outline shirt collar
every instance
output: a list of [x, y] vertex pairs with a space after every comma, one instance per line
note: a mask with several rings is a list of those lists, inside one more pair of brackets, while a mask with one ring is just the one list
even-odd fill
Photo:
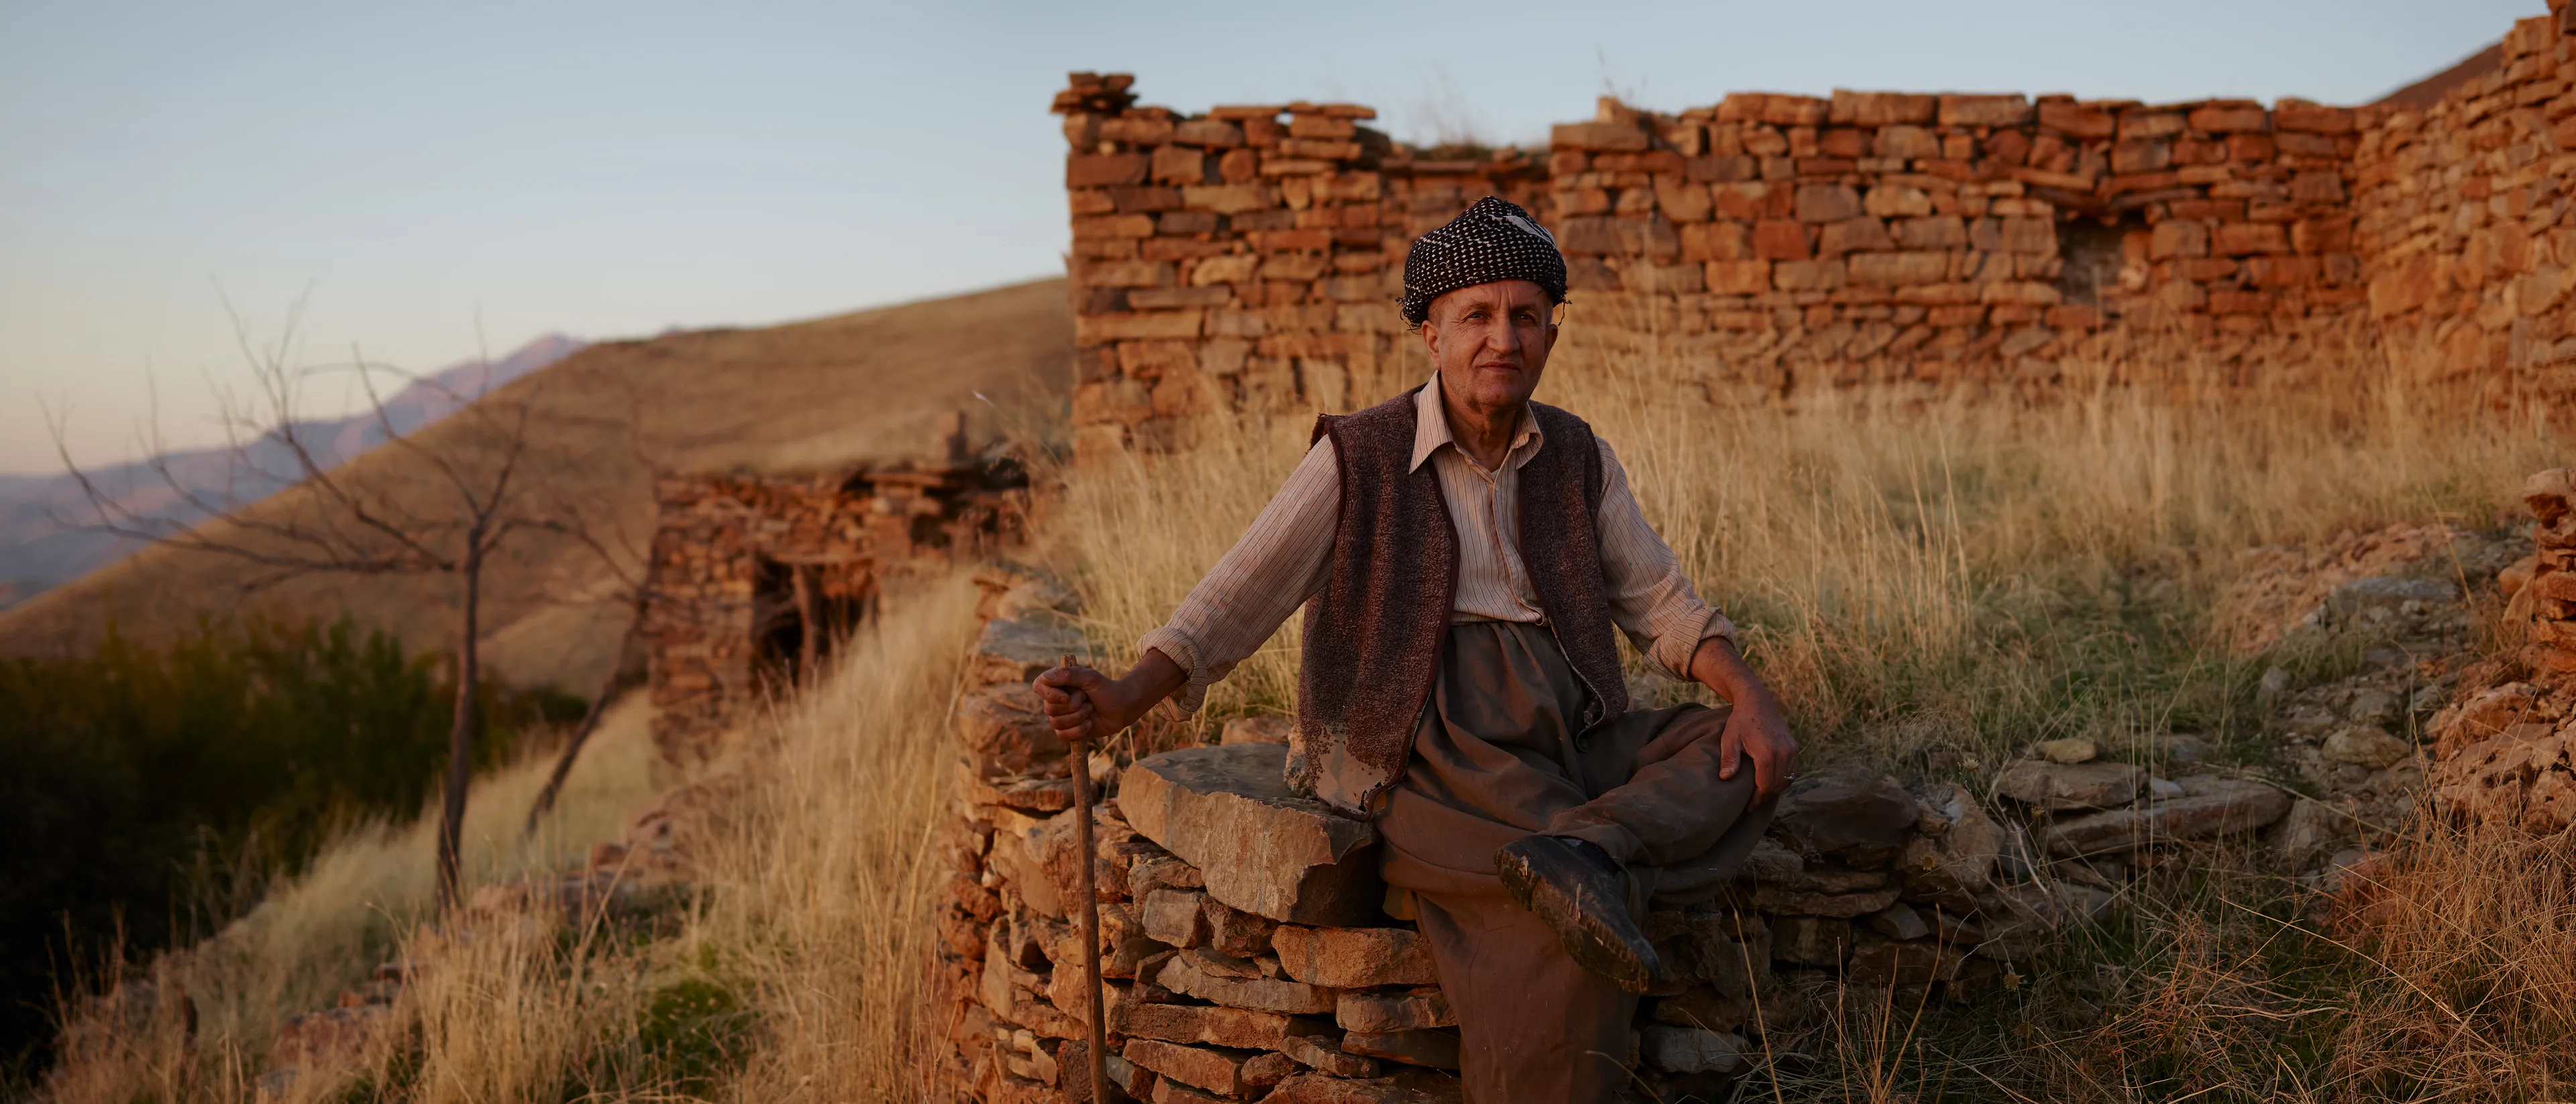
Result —
[[[1426, 384], [1415, 393], [1416, 429], [1414, 446], [1408, 470], [1416, 470], [1442, 447], [1456, 444], [1443, 404], [1440, 375], [1435, 371]], [[1525, 406], [1504, 463], [1506, 467], [1515, 469], [1523, 464], [1544, 440], [1533, 413]]]

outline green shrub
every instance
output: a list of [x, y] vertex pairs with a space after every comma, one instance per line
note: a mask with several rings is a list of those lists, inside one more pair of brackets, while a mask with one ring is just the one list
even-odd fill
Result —
[[[333, 831], [360, 817], [409, 815], [430, 795], [446, 762], [454, 683], [443, 657], [407, 656], [397, 639], [343, 622], [329, 626], [209, 621], [165, 648], [150, 648], [112, 634], [92, 655], [0, 659], [0, 867], [0, 1057], [26, 1054], [45, 1037], [57, 979], [76, 962], [157, 949], [223, 922], [251, 902], [271, 877], [298, 869]], [[500, 762], [529, 727], [576, 716], [580, 703], [554, 693], [508, 693], [487, 685], [476, 694], [482, 725], [477, 766]]]

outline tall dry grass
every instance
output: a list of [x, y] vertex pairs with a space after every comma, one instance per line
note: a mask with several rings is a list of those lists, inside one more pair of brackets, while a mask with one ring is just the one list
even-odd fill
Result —
[[890, 610], [852, 642], [832, 679], [778, 720], [775, 749], [728, 836], [704, 864], [711, 874], [709, 904], [686, 936], [720, 973], [743, 983], [761, 1023], [759, 1046], [721, 1098], [750, 1101], [902, 1100], [917, 1097], [924, 1043], [947, 1027], [925, 1019], [935, 904], [950, 872], [935, 858], [935, 833], [953, 817], [954, 752], [944, 738], [974, 630], [975, 587], [961, 574]]
[[[193, 1043], [172, 1014], [155, 1015], [141, 1031], [94, 1006], [70, 1010], [67, 1045], [50, 1082], [56, 1101], [125, 1104], [138, 1099], [223, 1101], [250, 1100], [267, 1059], [274, 1027], [287, 1017], [331, 1005], [343, 987], [365, 980], [376, 963], [399, 954], [403, 943], [434, 910], [435, 815], [404, 824], [363, 823], [323, 848], [305, 873], [273, 889], [252, 911], [206, 942], [164, 956], [138, 974], [162, 992], [184, 992], [198, 1017]], [[611, 712], [586, 748], [554, 809], [534, 837], [522, 837], [522, 818], [553, 765], [543, 750], [475, 782], [465, 826], [463, 859], [468, 889], [526, 871], [577, 865], [595, 840], [615, 838], [632, 812], [656, 791], [656, 761], [648, 730], [649, 714], [638, 700]]]
[[[1578, 319], [1537, 394], [1586, 418], [1619, 454], [1645, 511], [1709, 599], [1748, 629], [1749, 647], [1806, 732], [1877, 756], [1951, 743], [1966, 751], [2073, 733], [2113, 738], [2180, 725], [2214, 729], [2233, 723], [2235, 666], [2199, 630], [2242, 549], [2400, 521], [2445, 518], [2486, 525], [2501, 517], [2522, 474], [2566, 453], [2566, 440], [2526, 416], [2451, 413], [2399, 374], [2356, 361], [2341, 386], [2203, 390], [2198, 398], [2102, 382], [2135, 374], [2120, 364], [2070, 365], [2070, 383], [2039, 405], [1965, 393], [1817, 391], [1788, 402], [1710, 402], [1700, 380], [1706, 368], [1628, 341], [1583, 341]], [[1194, 451], [1073, 473], [1055, 534], [1078, 560], [1087, 609], [1108, 641], [1130, 641], [1160, 622], [1246, 526], [1307, 446], [1304, 417], [1277, 417], [1201, 433]], [[1210, 694], [1210, 717], [1287, 709], [1293, 698], [1297, 627], [1293, 622]], [[2180, 349], [2145, 348], [2139, 358], [2184, 357]]]

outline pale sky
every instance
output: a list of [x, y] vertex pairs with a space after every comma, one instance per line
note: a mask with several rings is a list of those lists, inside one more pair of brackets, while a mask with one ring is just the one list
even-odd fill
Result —
[[758, 325], [1057, 274], [1066, 237], [1059, 132], [1046, 104], [1069, 69], [1136, 72], [1143, 102], [1199, 111], [1211, 104], [1330, 98], [1371, 103], [1400, 140], [1466, 127], [1486, 140], [1540, 142], [1549, 123], [1585, 119], [1605, 91], [1666, 111], [1716, 102], [1729, 90], [2057, 91], [2162, 101], [2229, 95], [2363, 103], [2479, 50], [2543, 0], [2068, 0], [1620, 3], [997, 4], [993, 3], [169, 3], [0, 2], [0, 473], [56, 467], [39, 400], [70, 410], [70, 442], [84, 463], [127, 457], [157, 378], [162, 423], [173, 444], [211, 441], [209, 386], [243, 378], [218, 286], [265, 337], [310, 288], [302, 332], [312, 361], [343, 356], [354, 342], [371, 358], [425, 371], [553, 331], [593, 339], [646, 335], [673, 326]]

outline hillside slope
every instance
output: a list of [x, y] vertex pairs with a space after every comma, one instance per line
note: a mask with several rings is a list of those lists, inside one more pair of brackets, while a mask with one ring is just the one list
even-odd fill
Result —
[[[526, 401], [533, 428], [524, 470], [530, 495], [585, 516], [622, 563], [640, 559], [652, 525], [651, 470], [788, 470], [915, 454], [933, 445], [938, 413], [965, 408], [978, 434], [1044, 417], [1065, 401], [1073, 330], [1062, 280], [1048, 280], [767, 328], [684, 332], [648, 339], [597, 344], [497, 390], [484, 402], [495, 409]], [[297, 618], [347, 614], [394, 632], [417, 649], [447, 650], [454, 640], [456, 582], [444, 577], [309, 576], [254, 590], [258, 571], [235, 559], [163, 547], [140, 552], [0, 613], [0, 655], [86, 647], [109, 628], [148, 640], [209, 614], [248, 610]], [[614, 575], [574, 541], [538, 533], [513, 543], [487, 573], [483, 631], [493, 672], [520, 685], [550, 683], [585, 691], [608, 666], [626, 615]], [[433, 516], [445, 491], [420, 451], [400, 446], [377, 448], [340, 469], [340, 477]], [[489, 422], [470, 415], [446, 418], [405, 439], [472, 468], [498, 460]], [[300, 486], [259, 502], [237, 517], [271, 521], [318, 517], [316, 495]], [[207, 532], [238, 535], [244, 530], [230, 519], [210, 523]]]
[[[61, 520], [83, 521], [92, 515], [84, 491], [70, 473], [0, 476], [0, 610], [61, 581], [80, 576], [130, 552], [131, 543], [97, 531], [62, 525]], [[283, 442], [261, 437], [240, 453], [228, 448], [192, 449], [89, 472], [92, 484], [135, 516], [175, 524], [191, 524], [208, 516], [190, 498], [230, 509], [257, 501], [287, 485], [273, 476], [294, 471], [293, 457]], [[497, 360], [463, 362], [416, 380], [387, 398], [382, 416], [396, 434], [410, 433], [453, 412], [462, 402], [546, 366], [584, 347], [584, 341], [549, 333]], [[335, 466], [384, 442], [384, 430], [373, 411], [363, 411], [341, 419], [304, 422], [298, 430], [325, 466]]]

